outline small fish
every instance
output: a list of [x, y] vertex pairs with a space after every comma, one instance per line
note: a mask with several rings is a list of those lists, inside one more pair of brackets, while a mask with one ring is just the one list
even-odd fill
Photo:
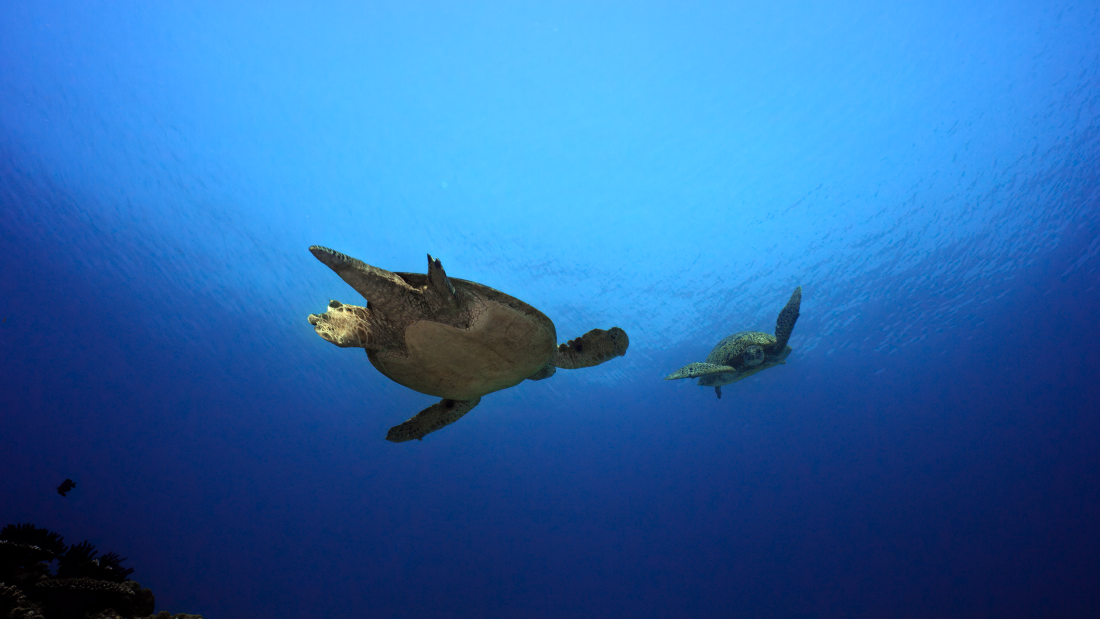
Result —
[[68, 492], [76, 487], [76, 483], [70, 479], [66, 479], [58, 486], [57, 491], [61, 496], [67, 496], [67, 492]]

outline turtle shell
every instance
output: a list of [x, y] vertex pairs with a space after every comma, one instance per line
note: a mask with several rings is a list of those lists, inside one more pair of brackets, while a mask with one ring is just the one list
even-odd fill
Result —
[[[513, 386], [542, 370], [553, 359], [557, 349], [556, 332], [553, 322], [539, 310], [507, 294], [475, 282], [450, 278], [458, 296], [467, 304], [471, 318], [467, 328], [450, 326], [425, 317], [407, 324], [404, 335], [407, 354], [368, 351], [368, 358], [377, 370], [395, 382], [422, 393], [455, 400], [467, 400]], [[396, 273], [413, 287], [428, 285], [427, 274]]]
[[744, 331], [730, 335], [719, 342], [707, 357], [706, 362], [718, 365], [725, 365], [741, 369], [757, 365], [764, 361], [764, 357], [758, 358], [754, 364], [746, 361], [746, 351], [753, 346], [758, 346], [766, 356], [771, 354], [775, 347], [776, 339], [773, 335], [756, 331]]

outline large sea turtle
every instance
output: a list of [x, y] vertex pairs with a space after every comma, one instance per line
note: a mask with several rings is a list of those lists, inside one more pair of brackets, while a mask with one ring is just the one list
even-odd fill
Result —
[[792, 349], [787, 343], [799, 314], [801, 298], [801, 285], [793, 293], [778, 317], [774, 336], [762, 332], [746, 331], [735, 333], [723, 339], [712, 349], [705, 362], [693, 362], [665, 377], [665, 381], [686, 378], [698, 378], [698, 386], [713, 386], [718, 398], [722, 397], [721, 386], [736, 382], [763, 370], [785, 362]]
[[483, 395], [513, 386], [526, 379], [541, 380], [552, 376], [558, 368], [573, 369], [594, 366], [626, 353], [629, 341], [626, 332], [616, 326], [609, 330], [595, 329], [559, 347], [553, 322], [539, 310], [513, 297], [482, 284], [448, 277], [439, 260], [428, 255], [428, 274], [389, 272], [325, 247], [312, 246], [311, 253], [369, 301], [366, 307], [330, 302], [326, 313], [309, 315], [308, 320], [322, 338], [338, 346], [364, 348], [372, 365], [386, 377], [418, 392], [444, 398], [403, 423], [390, 429], [386, 438], [394, 443], [420, 438], [457, 420], [476, 406]]

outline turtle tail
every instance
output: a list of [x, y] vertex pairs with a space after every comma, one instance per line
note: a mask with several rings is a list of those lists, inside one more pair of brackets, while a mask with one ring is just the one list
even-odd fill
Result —
[[776, 341], [774, 350], [779, 351], [783, 351], [787, 344], [799, 315], [802, 289], [800, 285], [792, 294], [786, 305], [780, 313], [777, 320], [775, 333]]

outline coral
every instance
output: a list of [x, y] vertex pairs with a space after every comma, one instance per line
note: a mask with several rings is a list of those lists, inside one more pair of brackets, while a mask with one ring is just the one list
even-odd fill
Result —
[[30, 524], [9, 525], [0, 530], [0, 540], [22, 545], [35, 546], [55, 557], [66, 551], [63, 537], [46, 529], [38, 528]]
[[112, 609], [126, 616], [131, 616], [130, 603], [133, 593], [130, 588], [118, 583], [82, 577], [83, 578], [59, 578], [41, 581], [35, 586], [44, 603], [44, 614], [48, 616], [69, 617], [80, 617], [87, 613]]
[[[87, 541], [66, 548], [61, 535], [28, 524], [6, 525], [0, 532], [0, 619], [68, 619], [89, 617], [93, 619], [122, 619], [153, 617], [155, 598], [152, 591], [127, 578], [134, 570], [120, 565], [126, 560], [112, 551], [98, 557], [94, 546]], [[198, 615], [172, 615], [162, 611], [156, 618], [203, 619]], [[49, 563], [55, 557], [58, 561], [57, 574], [51, 573]]]
[[14, 581], [20, 578], [19, 570], [54, 558], [65, 551], [65, 545], [61, 536], [45, 529], [40, 529], [29, 524], [9, 525], [0, 530], [0, 580]]
[[0, 617], [15, 619], [42, 619], [42, 615], [33, 608], [32, 604], [20, 590], [13, 585], [6, 585], [0, 581]]
[[[137, 619], [203, 619], [203, 615], [196, 615], [184, 613], [172, 614], [166, 611], [162, 611], [154, 615], [151, 614], [146, 617], [140, 617]], [[89, 619], [121, 619], [120, 615], [110, 610], [86, 616]]]
[[131, 608], [135, 615], [141, 616], [152, 615], [155, 609], [155, 597], [150, 588], [142, 588], [140, 584], [134, 581], [127, 581], [123, 584], [131, 589], [133, 596], [131, 599]]
[[11, 542], [0, 540], [0, 579], [6, 580], [15, 580], [22, 567], [53, 559], [52, 555], [36, 546]]
[[118, 583], [125, 581], [127, 576], [132, 573], [133, 569], [121, 568], [121, 562], [127, 560], [114, 553], [110, 552], [96, 559], [97, 550], [87, 541], [72, 546], [58, 558], [58, 578], [90, 578]]

